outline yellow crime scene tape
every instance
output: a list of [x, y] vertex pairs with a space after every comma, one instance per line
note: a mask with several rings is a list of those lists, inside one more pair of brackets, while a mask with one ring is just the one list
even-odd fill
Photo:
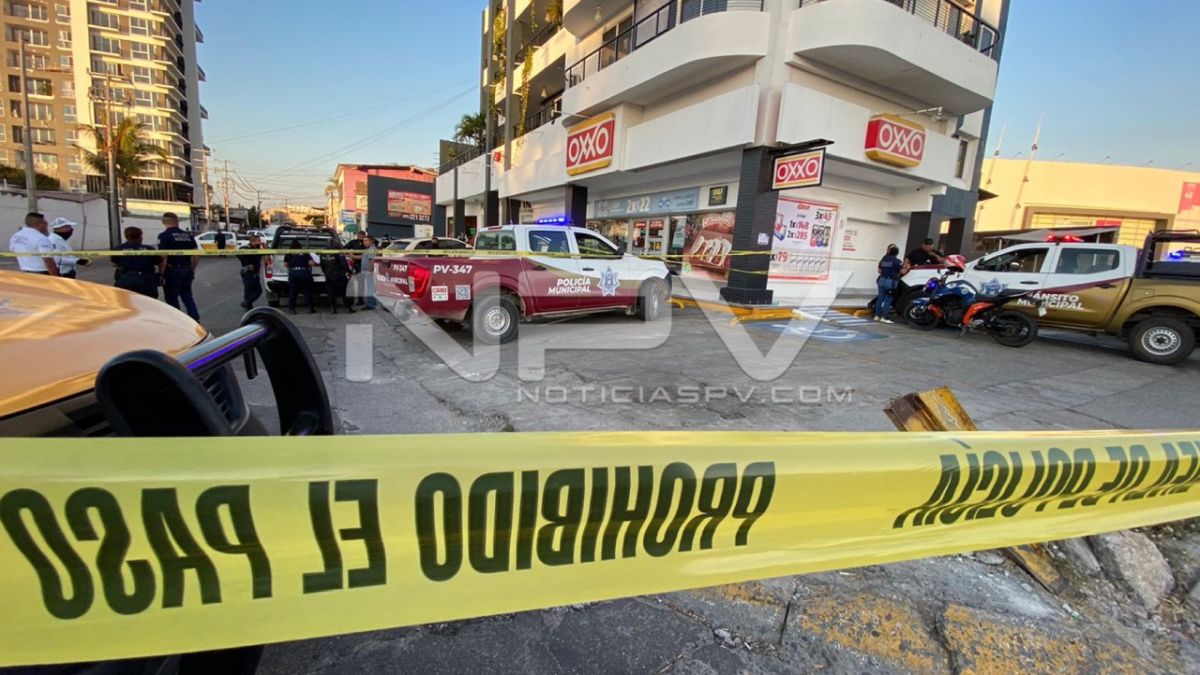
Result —
[[307, 638], [452, 620], [1075, 537], [1200, 516], [1200, 432], [1101, 432], [1047, 433], [905, 433], [605, 432], [278, 438], [104, 439], [7, 439], [0, 451], [5, 470], [0, 485], [0, 666], [59, 663], [176, 653]]
[[[60, 257], [67, 255], [83, 258], [103, 258], [108, 257], [143, 256], [162, 257], [166, 256], [185, 257], [195, 256], [206, 257], [233, 257], [245, 255], [284, 255], [300, 253], [323, 255], [334, 255], [338, 254], [363, 256], [364, 250], [344, 249], [229, 249], [164, 250], [152, 249], [148, 250], [88, 250], [35, 254], [0, 251], [0, 258], [35, 257]], [[427, 257], [482, 257], [486, 256], [507, 257], [577, 258], [585, 256], [570, 253], [460, 249], [441, 250], [387, 251], [376, 251], [373, 255], [378, 259], [412, 256]], [[701, 254], [670, 254], [644, 253], [638, 257], [683, 261], [702, 258]], [[720, 255], [726, 257], [757, 256], [772, 255], [772, 250], [762, 251], [731, 251]], [[877, 259], [835, 257], [833, 260], [877, 262]]]

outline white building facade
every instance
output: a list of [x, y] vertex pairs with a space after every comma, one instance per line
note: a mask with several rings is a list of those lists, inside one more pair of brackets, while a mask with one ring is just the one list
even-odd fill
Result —
[[[455, 228], [544, 219], [588, 226], [644, 256], [663, 256], [683, 274], [704, 275], [719, 283], [727, 300], [754, 304], [803, 298], [812, 285], [842, 276], [843, 296], [873, 296], [877, 263], [889, 243], [906, 250], [931, 236], [952, 252], [971, 240], [972, 217], [977, 201], [980, 151], [994, 94], [1007, 12], [1006, 0], [655, 0], [497, 0], [484, 12], [482, 103], [491, 95], [497, 111], [490, 152], [443, 171], [437, 182], [437, 202], [455, 211]], [[820, 185], [772, 190], [777, 158], [823, 146], [825, 154]], [[496, 52], [514, 43], [512, 77], [499, 68]]]

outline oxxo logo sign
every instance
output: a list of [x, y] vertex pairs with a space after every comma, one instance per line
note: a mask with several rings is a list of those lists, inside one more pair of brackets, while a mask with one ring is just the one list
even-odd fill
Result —
[[919, 166], [922, 162], [926, 139], [926, 129], [921, 125], [893, 115], [878, 115], [872, 117], [868, 125], [865, 147], [865, 154], [869, 159], [890, 165], [910, 168]]
[[818, 186], [822, 184], [825, 150], [822, 149], [780, 157], [775, 160], [772, 189], [777, 190], [793, 188]]
[[612, 112], [593, 118], [569, 129], [566, 145], [566, 167], [568, 175], [578, 175], [610, 166], [615, 148], [615, 116]]

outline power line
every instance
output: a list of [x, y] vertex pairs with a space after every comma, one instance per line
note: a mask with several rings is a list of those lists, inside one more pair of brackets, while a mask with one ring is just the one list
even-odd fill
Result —
[[318, 124], [384, 108], [419, 97], [432, 94], [475, 81], [474, 77], [446, 85], [415, 95], [390, 100], [386, 102], [367, 107], [322, 118], [316, 119], [286, 127], [234, 136], [209, 142], [215, 144], [236, 141], [278, 134]]
[[472, 92], [474, 87], [461, 92], [414, 116], [392, 125], [348, 145], [316, 157], [310, 160], [275, 173], [266, 178], [271, 178], [290, 175], [294, 171], [309, 167], [332, 158], [338, 155], [359, 149], [406, 126], [414, 123], [450, 105], [458, 99]]

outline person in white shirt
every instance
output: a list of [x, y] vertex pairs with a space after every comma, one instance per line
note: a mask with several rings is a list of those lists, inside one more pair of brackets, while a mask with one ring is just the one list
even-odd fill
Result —
[[32, 254], [36, 255], [22, 255], [17, 257], [19, 268], [22, 272], [55, 276], [59, 276], [59, 271], [53, 255], [54, 247], [48, 236], [48, 224], [43, 214], [32, 212], [25, 217], [25, 225], [10, 238], [9, 249], [12, 253]]
[[54, 260], [59, 270], [59, 275], [66, 278], [76, 278], [76, 265], [87, 266], [91, 261], [69, 254], [73, 251], [68, 242], [73, 233], [75, 224], [65, 218], [59, 217], [51, 221], [49, 238], [56, 253], [65, 253], [69, 255], [56, 255]]

